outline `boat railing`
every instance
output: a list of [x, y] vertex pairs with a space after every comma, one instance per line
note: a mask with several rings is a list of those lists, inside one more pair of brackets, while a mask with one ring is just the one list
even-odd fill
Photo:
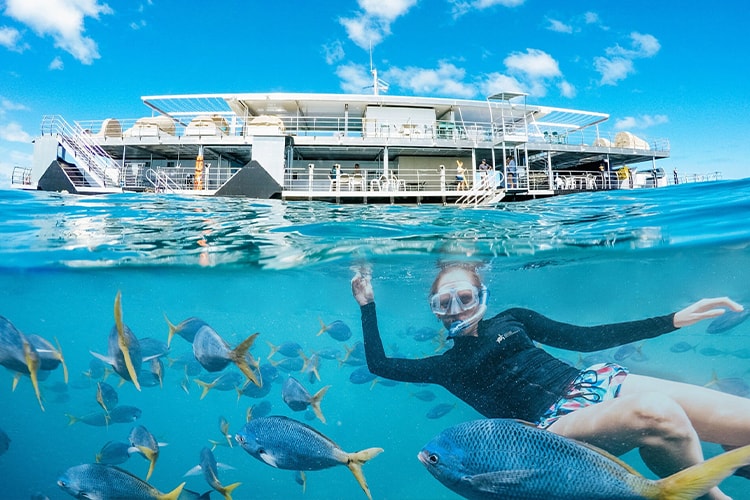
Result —
[[669, 151], [670, 145], [668, 139], [654, 139], [636, 136], [627, 132], [604, 132], [595, 127], [571, 128], [562, 124], [528, 123], [523, 120], [511, 120], [499, 118], [492, 122], [442, 120], [428, 121], [392, 120], [347, 116], [274, 116], [272, 121], [256, 123], [253, 119], [240, 117], [232, 114], [210, 115], [202, 112], [175, 116], [162, 115], [135, 119], [112, 119], [78, 122], [80, 128], [100, 141], [106, 142], [111, 139], [156, 137], [161, 138], [178, 137], [203, 138], [248, 137], [255, 135], [286, 135], [299, 137], [358, 138], [404, 142], [417, 141], [425, 142], [442, 141], [456, 142], [464, 141], [495, 146], [503, 142], [519, 143], [524, 142], [546, 144], [561, 148], [578, 146], [599, 147], [606, 151], [614, 148], [640, 150]]
[[31, 178], [32, 170], [30, 167], [26, 167], [14, 166], [12, 171], [11, 184], [16, 185], [30, 186], [32, 183]]
[[107, 154], [88, 132], [77, 124], [71, 125], [59, 115], [48, 115], [43, 117], [41, 135], [57, 135], [64, 149], [72, 154], [76, 161], [76, 164], [95, 180], [98, 185], [105, 187], [110, 187], [118, 185], [120, 168], [119, 164]]

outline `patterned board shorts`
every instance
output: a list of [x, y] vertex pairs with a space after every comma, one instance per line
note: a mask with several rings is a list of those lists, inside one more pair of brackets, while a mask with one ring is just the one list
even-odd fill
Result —
[[616, 398], [619, 394], [622, 384], [629, 373], [627, 369], [614, 363], [598, 363], [582, 371], [579, 375], [571, 384], [568, 393], [550, 407], [542, 416], [536, 424], [538, 428], [546, 429], [560, 418], [579, 409]]

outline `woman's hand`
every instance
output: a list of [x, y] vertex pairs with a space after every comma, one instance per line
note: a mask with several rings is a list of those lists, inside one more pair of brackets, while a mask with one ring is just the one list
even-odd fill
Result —
[[374, 302], [374, 294], [371, 282], [371, 275], [369, 270], [361, 269], [356, 271], [354, 276], [351, 282], [353, 295], [358, 304], [361, 306]]
[[701, 320], [714, 318], [725, 313], [727, 309], [737, 312], [743, 311], [744, 307], [727, 297], [719, 297], [717, 298], [705, 298], [675, 313], [673, 321], [675, 327], [680, 328], [694, 324]]

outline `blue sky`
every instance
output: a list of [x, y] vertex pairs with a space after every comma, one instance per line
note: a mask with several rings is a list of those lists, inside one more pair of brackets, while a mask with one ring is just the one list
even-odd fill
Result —
[[370, 81], [370, 46], [379, 76], [390, 84], [389, 94], [483, 99], [500, 90], [518, 90], [529, 93], [529, 103], [609, 113], [608, 130], [628, 130], [641, 137], [671, 140], [671, 158], [659, 164], [684, 174], [720, 171], [726, 179], [750, 177], [750, 108], [747, 88], [748, 60], [745, 41], [750, 11], [742, 2], [721, 2], [720, 9], [701, 3], [632, 0], [628, 2], [512, 0], [358, 0], [329, 2], [229, 0], [198, 1], [184, 0], [0, 0], [0, 177], [7, 176], [14, 165], [30, 166], [33, 139], [45, 114], [61, 114], [67, 121], [108, 118], [136, 118], [149, 114], [139, 99], [145, 95], [269, 91], [362, 93]]

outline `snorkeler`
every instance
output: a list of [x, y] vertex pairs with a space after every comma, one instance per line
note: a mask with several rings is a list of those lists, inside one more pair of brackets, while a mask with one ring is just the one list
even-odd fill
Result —
[[[378, 329], [371, 275], [366, 271], [357, 272], [352, 280], [352, 292], [360, 307], [367, 364], [371, 372], [381, 377], [407, 382], [440, 384], [487, 418], [514, 418], [524, 420], [555, 433], [592, 444], [618, 456], [637, 447], [645, 463], [655, 473], [663, 477], [704, 460], [700, 440], [718, 443], [730, 448], [750, 444], [750, 400], [698, 386], [629, 373], [627, 369], [613, 363], [603, 363], [580, 370], [553, 356], [534, 343], [576, 351], [596, 351], [662, 335], [705, 319], [717, 317], [727, 310], [742, 311], [742, 306], [726, 297], [703, 299], [675, 313], [643, 320], [586, 327], [557, 322], [529, 309], [511, 308], [485, 321], [488, 293], [473, 265], [456, 263], [443, 266], [432, 285], [429, 301], [432, 311], [448, 330], [453, 346], [442, 354], [418, 359], [390, 358], [386, 356]], [[728, 499], [717, 487], [707, 497], [714, 499]]]

